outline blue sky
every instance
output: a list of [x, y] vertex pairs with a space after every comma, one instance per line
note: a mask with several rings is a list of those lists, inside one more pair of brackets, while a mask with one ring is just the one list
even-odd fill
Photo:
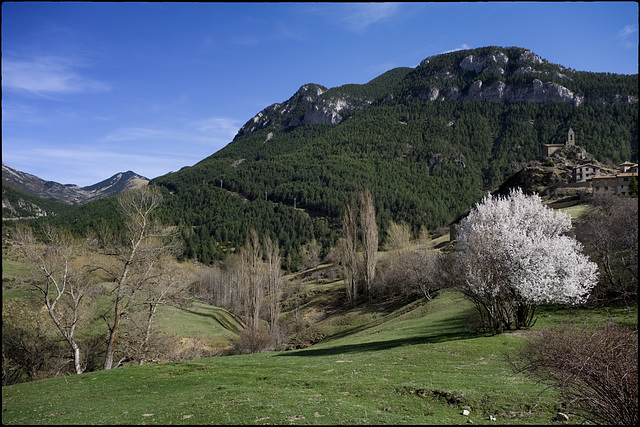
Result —
[[268, 105], [289, 99], [303, 83], [317, 83], [330, 88], [350, 83], [363, 84], [394, 67], [416, 67], [423, 58], [449, 51], [493, 45], [526, 47], [550, 62], [581, 71], [638, 74], [638, 6], [636, 2], [604, 2], [330, 3], [202, 3], [2, 2], [2, 162], [47, 180], [83, 186], [94, 184], [118, 172], [132, 170], [150, 179], [194, 164], [226, 146], [244, 123]]

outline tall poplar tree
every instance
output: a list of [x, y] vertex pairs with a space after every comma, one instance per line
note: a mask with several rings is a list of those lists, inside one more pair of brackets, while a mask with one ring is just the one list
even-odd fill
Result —
[[358, 238], [356, 206], [353, 199], [346, 207], [343, 217], [342, 229], [344, 236], [340, 241], [340, 251], [343, 268], [345, 287], [347, 297], [351, 305], [355, 307], [357, 300], [357, 285], [358, 273], [357, 262], [358, 264], [357, 256]]
[[365, 285], [365, 295], [367, 299], [371, 299], [371, 288], [375, 274], [375, 269], [377, 260], [378, 240], [378, 230], [376, 220], [376, 216], [372, 194], [368, 188], [360, 192], [360, 221], [362, 232], [363, 272], [363, 277]]
[[266, 293], [269, 325], [272, 332], [275, 330], [280, 313], [281, 305], [281, 301], [283, 290], [283, 283], [281, 265], [281, 257], [277, 239], [272, 239], [267, 235], [264, 240], [264, 256], [267, 268], [266, 287]]

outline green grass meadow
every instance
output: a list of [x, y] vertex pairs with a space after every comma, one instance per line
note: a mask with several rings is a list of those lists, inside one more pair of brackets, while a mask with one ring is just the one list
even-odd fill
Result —
[[[555, 390], [513, 371], [504, 356], [522, 345], [527, 336], [542, 327], [565, 322], [582, 323], [610, 320], [633, 325], [637, 322], [637, 307], [582, 309], [543, 307], [538, 310], [538, 320], [531, 330], [509, 332], [494, 336], [473, 332], [475, 309], [460, 293], [442, 290], [430, 301], [419, 299], [412, 302], [378, 301], [360, 305], [354, 309], [335, 304], [344, 293], [342, 280], [327, 278], [321, 274], [329, 267], [323, 265], [290, 278], [298, 289], [286, 301], [282, 317], [289, 319], [299, 316], [310, 322], [296, 342], [305, 345], [313, 341], [317, 344], [299, 350], [207, 358], [187, 361], [123, 367], [6, 386], [2, 388], [2, 421], [3, 425], [94, 424], [219, 424], [252, 425], [286, 424], [290, 425], [383, 424], [485, 424], [580, 424], [585, 420], [571, 413], [568, 423], [554, 420], [563, 403]], [[213, 349], [228, 347], [241, 328], [240, 320], [225, 310], [200, 303], [185, 307], [160, 306], [156, 323], [159, 332], [182, 338], [184, 347], [200, 345]], [[33, 293], [19, 283], [28, 276], [27, 264], [3, 258], [3, 317], [11, 313], [28, 317], [30, 308], [22, 305]], [[89, 323], [88, 333], [105, 326]]]
[[[2, 387], [2, 424], [313, 424], [462, 424], [470, 420], [477, 424], [560, 424], [554, 418], [561, 404], [555, 391], [513, 372], [504, 359], [504, 354], [518, 347], [528, 332], [507, 333], [495, 336], [480, 335], [467, 329], [467, 321], [474, 308], [456, 292], [442, 291], [433, 301], [415, 304], [410, 311], [402, 308], [302, 350], [219, 357], [190, 361], [119, 368]], [[573, 314], [548, 310], [542, 313], [547, 324], [555, 317], [566, 318]], [[571, 424], [582, 422], [577, 416], [571, 416]], [[469, 416], [461, 415], [464, 409], [470, 410]]]

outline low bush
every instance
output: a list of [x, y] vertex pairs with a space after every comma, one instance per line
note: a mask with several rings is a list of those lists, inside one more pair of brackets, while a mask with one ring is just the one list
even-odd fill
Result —
[[64, 353], [61, 343], [56, 339], [48, 335], [42, 328], [22, 325], [18, 322], [3, 316], [2, 327], [2, 387], [28, 381], [33, 381], [62, 374], [70, 373], [67, 360], [59, 355]]
[[510, 362], [517, 371], [523, 371], [544, 382], [556, 386], [569, 403], [571, 408], [589, 421], [600, 424], [638, 425], [638, 346], [637, 327], [630, 328], [610, 322], [593, 327], [569, 325], [561, 325], [543, 328], [533, 338], [529, 338], [523, 347], [509, 357]]
[[275, 343], [274, 338], [266, 327], [260, 327], [254, 330], [249, 327], [240, 332], [238, 338], [232, 341], [232, 354], [253, 354], [268, 350], [273, 350]]

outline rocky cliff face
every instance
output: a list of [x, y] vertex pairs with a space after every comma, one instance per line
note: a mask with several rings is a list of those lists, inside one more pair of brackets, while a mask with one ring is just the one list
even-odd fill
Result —
[[2, 210], [2, 219], [19, 219], [36, 218], [50, 215], [50, 212], [44, 207], [26, 198], [19, 195], [15, 195], [12, 197], [6, 197], [6, 188], [3, 187]]
[[323, 86], [315, 84], [305, 84], [291, 98], [283, 103], [275, 103], [264, 109], [239, 129], [237, 137], [247, 134], [274, 124], [279, 124], [285, 128], [296, 127], [302, 125], [324, 124], [333, 125], [339, 124], [344, 120], [341, 112], [350, 111], [371, 103], [373, 99], [365, 99], [328, 93], [328, 89]]
[[[538, 103], [561, 102], [579, 106], [584, 102], [584, 96], [579, 95], [572, 92], [568, 89], [554, 82], [547, 82], [545, 83], [538, 79], [534, 79], [531, 85], [524, 87], [509, 86], [503, 82], [497, 81], [488, 85], [484, 84], [482, 80], [479, 79], [473, 82], [466, 95], [463, 95], [458, 88], [450, 89], [444, 93], [440, 94], [437, 88], [429, 88], [428, 95], [429, 100], [480, 101], [494, 102], [502, 104], [509, 103], [520, 103], [531, 102]], [[423, 98], [424, 94], [420, 92], [417, 97]]]
[[[422, 100], [439, 101], [449, 100], [458, 101], [483, 101], [494, 102], [502, 104], [531, 102], [538, 103], [561, 102], [579, 106], [585, 102], [585, 96], [575, 93], [560, 84], [553, 81], [544, 81], [545, 77], [570, 81], [571, 72], [561, 67], [553, 71], [547, 70], [546, 62], [532, 52], [524, 49], [515, 50], [515, 56], [510, 58], [504, 52], [499, 50], [481, 55], [470, 54], [466, 56], [457, 64], [449, 65], [449, 69], [437, 69], [433, 71], [437, 77], [432, 84], [406, 95], [409, 99], [415, 97]], [[459, 86], [447, 87], [444, 91], [441, 86], [444, 81], [462, 73], [471, 74], [472, 82], [466, 92]], [[535, 76], [530, 84], [510, 85], [501, 80], [496, 80], [495, 74], [502, 76], [509, 74], [528, 76]], [[433, 56], [422, 61], [419, 67], [430, 68]], [[621, 100], [617, 102], [634, 102], [630, 99]]]
[[86, 187], [81, 187], [71, 184], [62, 184], [52, 181], [46, 181], [34, 175], [19, 171], [3, 163], [2, 168], [2, 176], [3, 180], [13, 184], [17, 188], [28, 193], [47, 200], [51, 200], [74, 205], [83, 204], [93, 200], [111, 196], [118, 194], [129, 189], [147, 185], [148, 179], [136, 174], [131, 171], [116, 174], [110, 178], [94, 185]]
[[[517, 103], [565, 103], [578, 107], [588, 100], [586, 95], [570, 89], [577, 72], [548, 62], [529, 50], [521, 48], [488, 47], [466, 51], [457, 51], [426, 58], [395, 87], [390, 87], [386, 94], [380, 98], [352, 95], [348, 90], [340, 91], [315, 84], [305, 84], [287, 101], [271, 105], [260, 112], [240, 129], [236, 138], [273, 125], [278, 125], [284, 128], [312, 124], [336, 125], [341, 123], [351, 111], [364, 108], [375, 102], [386, 102], [400, 98], [433, 102], [440, 101], [465, 101], [494, 102], [502, 105]], [[605, 99], [590, 99], [601, 103], [627, 104], [638, 103], [637, 96], [611, 94]], [[363, 87], [367, 85], [353, 85]]]

